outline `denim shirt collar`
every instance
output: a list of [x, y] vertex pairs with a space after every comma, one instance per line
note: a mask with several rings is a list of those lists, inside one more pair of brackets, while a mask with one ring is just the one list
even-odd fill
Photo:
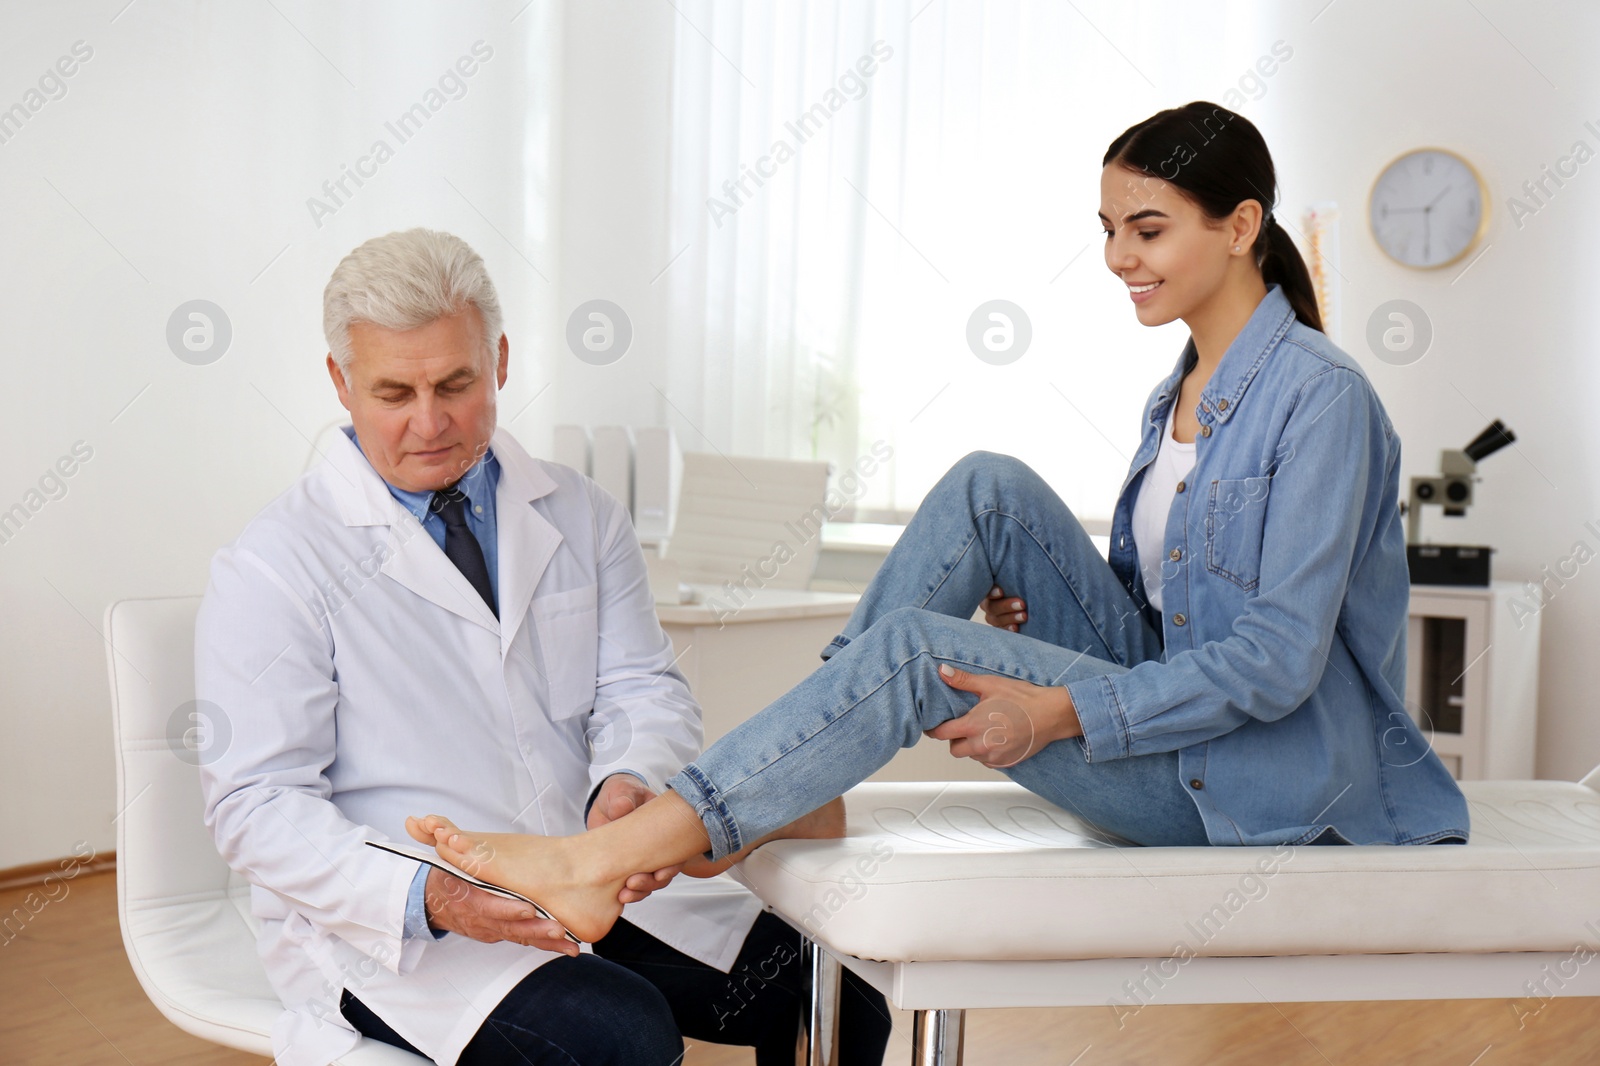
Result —
[[[1293, 309], [1279, 284], [1273, 282], [1245, 325], [1229, 346], [1201, 394], [1197, 415], [1202, 424], [1224, 423], [1234, 415], [1247, 389], [1268, 355], [1276, 346], [1296, 319]], [[1150, 423], [1158, 429], [1164, 425], [1169, 402], [1176, 394], [1183, 376], [1196, 364], [1198, 356], [1191, 336], [1186, 344], [1174, 370], [1158, 388], [1155, 401], [1149, 413]]]

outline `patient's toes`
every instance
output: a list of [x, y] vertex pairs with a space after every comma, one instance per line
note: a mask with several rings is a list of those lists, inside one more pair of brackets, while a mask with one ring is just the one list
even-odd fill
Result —
[[469, 834], [454, 828], [441, 828], [435, 832], [435, 840], [438, 845], [447, 846], [460, 854], [476, 854], [480, 859], [487, 858], [491, 851], [485, 842]]
[[424, 820], [409, 815], [405, 822], [406, 831], [414, 840], [432, 846], [435, 842], [435, 836]]
[[441, 831], [440, 835], [433, 841], [437, 853], [448, 862], [467, 872], [473, 872], [475, 867], [479, 865], [479, 860], [474, 858], [470, 850], [459, 847]]
[[442, 857], [464, 870], [478, 874], [491, 865], [496, 855], [496, 849], [489, 839], [453, 827], [437, 829], [434, 840], [435, 848]]

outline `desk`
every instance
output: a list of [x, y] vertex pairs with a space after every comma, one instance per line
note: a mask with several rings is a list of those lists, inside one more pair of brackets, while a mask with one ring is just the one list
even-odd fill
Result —
[[[656, 613], [673, 646], [679, 668], [702, 707], [705, 741], [707, 746], [800, 682], [823, 663], [818, 654], [845, 624], [859, 597], [855, 594], [783, 589], [757, 589], [741, 595], [742, 607], [716, 587], [697, 586], [703, 602], [688, 604], [657, 603]], [[925, 739], [912, 749], [904, 749], [869, 781], [1005, 780], [1004, 776], [969, 759], [952, 759], [946, 743]]]

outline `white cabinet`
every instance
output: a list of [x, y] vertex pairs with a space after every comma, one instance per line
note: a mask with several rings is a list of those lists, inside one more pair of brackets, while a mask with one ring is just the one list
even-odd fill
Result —
[[1405, 705], [1445, 765], [1457, 779], [1530, 779], [1534, 777], [1540, 615], [1525, 608], [1527, 601], [1521, 585], [1499, 580], [1486, 587], [1413, 585], [1410, 593]]

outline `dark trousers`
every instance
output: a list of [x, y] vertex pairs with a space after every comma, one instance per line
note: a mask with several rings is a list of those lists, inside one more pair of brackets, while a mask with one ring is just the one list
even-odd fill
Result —
[[[501, 1001], [460, 1056], [459, 1066], [543, 1066], [547, 1063], [563, 1066], [673, 1066], [682, 1056], [682, 1039], [755, 1047], [757, 1066], [793, 1066], [798, 1028], [808, 1006], [800, 960], [800, 934], [770, 912], [763, 912], [754, 924], [730, 973], [723, 973], [680, 952], [624, 919], [594, 946], [594, 954], [553, 960], [527, 976]], [[880, 1066], [891, 1030], [890, 1014], [882, 996], [845, 969], [840, 999], [839, 1036], [841, 1066]], [[346, 989], [341, 998], [341, 1012], [362, 1035], [416, 1052], [412, 1047]]]

